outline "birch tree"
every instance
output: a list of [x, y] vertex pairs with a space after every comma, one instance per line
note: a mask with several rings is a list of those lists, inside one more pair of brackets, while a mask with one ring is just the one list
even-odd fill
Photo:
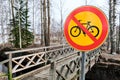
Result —
[[40, 0], [40, 7], [41, 17], [40, 15], [41, 19], [41, 45], [44, 45], [44, 35], [43, 22], [43, 0]]
[[62, 43], [63, 37], [63, 5], [62, 0], [60, 0], [60, 22], [61, 30], [60, 43]]
[[118, 40], [119, 38], [118, 43], [118, 51], [120, 55], [120, 12], [119, 14], [119, 34], [118, 38], [119, 36]]
[[33, 33], [34, 37], [33, 44], [35, 44], [35, 23], [34, 25], [35, 21], [35, 17], [34, 10], [35, 4], [34, 6], [35, 2], [34, 0], [33, 1], [33, 26], [32, 24], [33, 28]]
[[109, 21], [110, 25], [110, 33], [111, 47], [111, 54], [116, 54], [116, 31], [115, 18], [116, 20], [115, 16], [116, 10], [115, 12], [116, 0], [110, 0], [109, 6], [110, 10], [109, 14], [110, 20], [109, 18], [110, 23]]
[[109, 20], [110, 32], [109, 30], [110, 34], [108, 36], [107, 43], [108, 41], [107, 46], [107, 50], [110, 50], [111, 48], [111, 38], [110, 40], [112, 33], [112, 26], [111, 22], [112, 24], [111, 19], [112, 18], [111, 15], [112, 8], [111, 4], [111, 0], [109, 0]]
[[1, 12], [1, 33], [2, 43], [3, 47], [5, 43], [4, 34], [4, 26], [3, 22], [4, 24], [3, 17], [4, 17], [3, 14], [4, 14], [3, 9], [3, 0], [0, 1], [1, 6], [0, 4]]

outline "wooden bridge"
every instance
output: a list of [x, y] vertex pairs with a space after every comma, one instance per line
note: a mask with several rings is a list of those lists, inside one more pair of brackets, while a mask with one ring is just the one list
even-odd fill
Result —
[[[15, 51], [7, 52], [5, 53], [9, 56], [8, 60], [6, 60], [2, 62], [0, 62], [0, 64], [4, 64], [8, 63], [8, 76], [9, 80], [77, 80], [81, 73], [81, 62], [82, 58], [81, 56], [81, 52], [74, 49], [68, 45], [67, 44], [65, 45], [51, 46], [47, 47], [37, 48], [27, 49]], [[96, 50], [89, 52], [85, 53], [86, 55], [85, 70], [86, 74], [91, 68], [98, 60], [99, 56], [101, 52], [100, 49], [96, 49]]]

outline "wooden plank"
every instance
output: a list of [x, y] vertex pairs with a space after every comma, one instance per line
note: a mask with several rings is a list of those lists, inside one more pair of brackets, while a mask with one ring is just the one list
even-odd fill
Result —
[[[13, 68], [13, 73], [17, 68], [21, 65], [14, 65], [16, 66]], [[25, 57], [23, 57], [19, 62], [19, 64], [20, 64], [24, 61]]]
[[14, 51], [5, 52], [5, 54], [11, 54], [9, 53], [15, 54], [16, 53], [17, 54], [21, 52], [34, 51], [44, 49], [50, 48], [61, 47], [67, 44], [61, 44], [63, 45], [51, 46], [46, 47], [36, 48], [26, 49]]
[[45, 62], [41, 62], [34, 65], [31, 65], [20, 69], [16, 69], [18, 70], [11, 72], [14, 73], [27, 69], [38, 65], [39, 65]]
[[18, 62], [14, 60], [12, 60], [13, 62], [20, 66], [24, 68], [25, 66]]
[[40, 63], [39, 62], [41, 59], [44, 63], [45, 62], [45, 58], [44, 60], [43, 57], [45, 54], [40, 55], [42, 56], [37, 55], [39, 58], [36, 63]]
[[56, 62], [54, 60], [50, 65], [49, 76], [50, 74], [49, 80], [56, 80]]
[[9, 60], [8, 58], [7, 60], [5, 60], [1, 62], [0, 63], [0, 64], [4, 64], [10, 61]]
[[23, 56], [12, 58], [12, 60], [15, 60], [20, 59], [24, 57], [28, 57], [40, 54], [44, 54], [46, 52], [38, 52], [40, 53], [35, 53]]
[[42, 71], [47, 70], [50, 66], [51, 65], [46, 65], [46, 66], [39, 68], [35, 70], [28, 72], [30, 73], [23, 74], [12, 79], [15, 80], [19, 80], [20, 79], [21, 80], [26, 77], [34, 75]]
[[9, 66], [8, 71], [9, 69], [8, 74], [9, 72], [8, 79], [11, 80], [12, 80], [12, 54], [9, 54], [9, 64], [8, 68]]
[[35, 54], [34, 57], [33, 55], [31, 59], [28, 57], [26, 57], [29, 61], [25, 67], [28, 67], [32, 62], [35, 66], [36, 63], [33, 61], [36, 56]]

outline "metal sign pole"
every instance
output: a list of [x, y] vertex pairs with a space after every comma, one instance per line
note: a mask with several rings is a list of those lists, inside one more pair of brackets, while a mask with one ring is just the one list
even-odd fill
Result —
[[81, 70], [81, 78], [80, 76], [79, 80], [85, 80], [85, 68], [86, 56], [85, 52], [82, 52], [82, 57]]

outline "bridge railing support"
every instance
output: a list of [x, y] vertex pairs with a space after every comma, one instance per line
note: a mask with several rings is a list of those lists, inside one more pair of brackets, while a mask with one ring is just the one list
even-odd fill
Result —
[[85, 52], [82, 52], [82, 56], [81, 67], [81, 76], [80, 74], [81, 78], [80, 76], [79, 80], [85, 80], [85, 70], [86, 60], [86, 56]]
[[[60, 46], [54, 47], [55, 46], [51, 47], [37, 48], [22, 50], [14, 51], [10, 52], [6, 52], [6, 55], [7, 53], [9, 57], [8, 64], [9, 62], [8, 68], [9, 66], [9, 80], [16, 79], [20, 79], [21, 77], [23, 78], [29, 75], [31, 75], [31, 73], [34, 73], [34, 70], [30, 70], [33, 72], [29, 72], [21, 75], [17, 76], [18, 77], [14, 76], [14, 73], [16, 73], [23, 70], [36, 66], [41, 65], [43, 65], [42, 67], [46, 66], [44, 65], [42, 64], [48, 64], [50, 65], [49, 69], [50, 67], [50, 73], [49, 80], [61, 80], [59, 79], [67, 80], [71, 80], [74, 76], [78, 75], [78, 72], [82, 70], [80, 69], [81, 65], [81, 53], [68, 46]], [[87, 66], [88, 66], [92, 67], [92, 62], [95, 63], [95, 59], [96, 59], [95, 57], [97, 52], [95, 51], [96, 52], [91, 51], [91, 52], [86, 53], [86, 60], [88, 61], [85, 61]], [[27, 54], [20, 56], [14, 56], [14, 54], [24, 53], [25, 52], [31, 52], [31, 54]], [[51, 59], [50, 63], [47, 61]], [[27, 59], [27, 62], [24, 63], [24, 61], [26, 61]], [[97, 55], [98, 57], [99, 55], [99, 54]], [[64, 63], [61, 62], [63, 61]], [[89, 62], [89, 65], [88, 64]], [[37, 71], [36, 72], [37, 74]]]
[[[3, 66], [4, 65], [8, 63], [9, 61], [9, 59], [5, 60], [0, 62], [1, 68], [1, 72], [3, 72], [3, 74], [0, 74], [0, 77], [4, 77], [4, 79], [8, 79], [8, 71], [7, 67]], [[2, 80], [1, 78], [0, 80]]]
[[55, 60], [50, 60], [51, 64], [50, 65], [50, 69], [49, 73], [50, 75], [49, 76], [49, 80], [55, 80], [56, 74], [56, 64]]
[[9, 69], [8, 74], [8, 79], [11, 80], [12, 80], [12, 54], [9, 54], [9, 62], [8, 71]]
[[[16, 79], [18, 79], [26, 77], [29, 75], [31, 75], [32, 72], [33, 74], [35, 70], [32, 70], [32, 69], [29, 71], [22, 74], [19, 74], [19, 72], [25, 70], [30, 69], [28, 68], [36, 67], [36, 69], [42, 68], [43, 67], [49, 64], [48, 60], [50, 59], [54, 59], [58, 60], [60, 59], [67, 54], [68, 55], [74, 54], [72, 53], [75, 52], [74, 49], [69, 46], [64, 44], [65, 45], [51, 46], [38, 48], [24, 49], [15, 51], [5, 52], [5, 54], [7, 54], [9, 58], [7, 62], [5, 63], [8, 63], [8, 70], [9, 68], [8, 73], [9, 75], [8, 76], [9, 80]], [[18, 54], [22, 54], [23, 55], [15, 56]], [[18, 72], [18, 75], [13, 76], [15, 75], [13, 74], [17, 74]], [[39, 68], [37, 67], [35, 66], [40, 66]], [[30, 53], [31, 54], [26, 54], [26, 53]]]

